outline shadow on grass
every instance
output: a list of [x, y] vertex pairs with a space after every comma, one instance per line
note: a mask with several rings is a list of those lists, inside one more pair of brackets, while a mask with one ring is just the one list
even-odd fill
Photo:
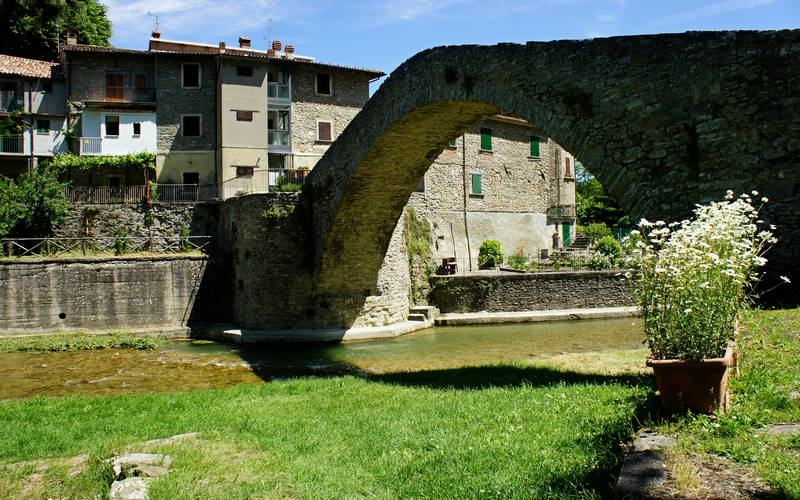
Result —
[[651, 374], [632, 374], [608, 375], [585, 373], [539, 366], [522, 366], [511, 364], [489, 365], [409, 372], [400, 372], [376, 375], [367, 375], [367, 380], [391, 384], [438, 389], [481, 389], [494, 387], [547, 386], [562, 384], [600, 385], [609, 384], [618, 384], [628, 386], [655, 387], [655, 381]]

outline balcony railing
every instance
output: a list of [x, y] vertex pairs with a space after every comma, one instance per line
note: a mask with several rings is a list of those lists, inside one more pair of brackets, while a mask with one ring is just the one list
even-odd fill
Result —
[[548, 208], [547, 213], [548, 217], [557, 218], [576, 218], [576, 205], [556, 205]]
[[14, 91], [2, 91], [0, 94], [0, 112], [11, 112], [21, 110], [24, 105], [24, 96]]
[[[69, 186], [65, 188], [65, 195], [70, 202], [76, 204], [126, 204], [139, 203], [147, 197], [146, 185], [135, 186]], [[152, 201], [171, 203], [194, 203], [211, 200], [218, 198], [216, 184], [159, 184], [157, 188], [157, 196], [151, 196]]]
[[255, 171], [252, 176], [242, 176], [227, 180], [223, 184], [221, 193], [224, 199], [238, 196], [288, 190], [285, 186], [290, 185], [296, 190], [305, 183], [305, 178], [309, 170], [300, 170], [268, 169]]
[[101, 99], [91, 97], [87, 100], [100, 100], [110, 102], [117, 102], [136, 103], [146, 102], [151, 103], [156, 101], [156, 92], [155, 88], [131, 87], [120, 87], [106, 86], [104, 89], [104, 94]]
[[290, 132], [287, 130], [268, 130], [268, 145], [275, 146], [290, 146]]
[[80, 145], [80, 155], [102, 155], [102, 138], [98, 137], [79, 137]]
[[24, 139], [22, 135], [8, 135], [6, 136], [0, 136], [0, 153], [22, 154], [24, 151]]
[[268, 99], [289, 99], [289, 84], [268, 83]]

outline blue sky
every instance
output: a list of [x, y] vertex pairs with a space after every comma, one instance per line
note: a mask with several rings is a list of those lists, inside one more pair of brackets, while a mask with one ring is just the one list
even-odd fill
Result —
[[678, 32], [691, 30], [770, 29], [800, 28], [800, 0], [488, 0], [393, 0], [382, 2], [361, 0], [104, 0], [108, 7], [114, 30], [112, 44], [123, 48], [144, 49], [157, 19], [164, 38], [217, 44], [220, 40], [235, 46], [240, 35], [251, 36], [255, 48], [267, 48], [268, 41], [277, 39], [295, 46], [298, 54], [313, 56], [319, 61], [382, 70], [388, 74], [405, 60], [421, 50], [440, 45], [476, 44], [594, 38], [621, 35]]

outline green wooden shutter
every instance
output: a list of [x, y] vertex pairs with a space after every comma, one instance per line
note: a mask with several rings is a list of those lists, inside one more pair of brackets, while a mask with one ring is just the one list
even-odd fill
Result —
[[571, 225], [570, 223], [564, 222], [562, 225], [563, 239], [563, 243], [565, 247], [567, 247], [571, 246], [571, 228], [570, 230]]
[[530, 153], [532, 157], [539, 157], [540, 155], [540, 145], [539, 138], [537, 137], [531, 137], [531, 153]]
[[454, 148], [457, 147], [456, 142], [456, 140], [454, 140], [449, 143], [449, 146]]
[[482, 174], [471, 173], [472, 181], [472, 194], [482, 194]]
[[480, 128], [481, 136], [481, 150], [490, 151], [492, 150], [492, 133], [491, 129], [485, 128]]

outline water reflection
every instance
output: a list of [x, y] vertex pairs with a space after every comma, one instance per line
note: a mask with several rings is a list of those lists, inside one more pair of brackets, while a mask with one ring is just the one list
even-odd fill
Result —
[[414, 334], [387, 340], [339, 344], [255, 345], [236, 346], [204, 341], [170, 343], [156, 351], [114, 350], [0, 354], [0, 399], [32, 397], [38, 395], [60, 396], [71, 395], [101, 395], [217, 388], [293, 376], [351, 373], [383, 373], [451, 368], [525, 359], [552, 354], [610, 349], [631, 349], [641, 347], [643, 335], [640, 322], [629, 319], [525, 324], [434, 328]]

